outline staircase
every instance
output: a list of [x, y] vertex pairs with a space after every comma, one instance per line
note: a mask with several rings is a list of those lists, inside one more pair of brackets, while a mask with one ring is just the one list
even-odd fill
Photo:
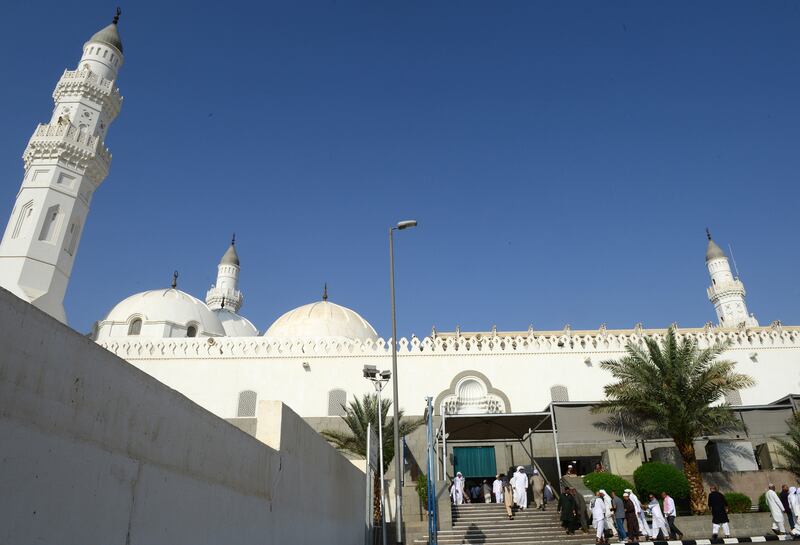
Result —
[[[514, 520], [508, 520], [504, 506], [499, 504], [479, 504], [452, 505], [453, 528], [441, 528], [438, 534], [438, 544], [443, 545], [472, 544], [519, 545], [555, 545], [567, 543], [582, 544], [595, 542], [594, 530], [590, 528], [588, 534], [584, 534], [579, 528], [575, 536], [568, 536], [560, 524], [560, 520], [553, 504], [544, 512], [529, 508], [515, 513]], [[427, 536], [423, 539], [414, 541], [417, 545], [428, 543]]]

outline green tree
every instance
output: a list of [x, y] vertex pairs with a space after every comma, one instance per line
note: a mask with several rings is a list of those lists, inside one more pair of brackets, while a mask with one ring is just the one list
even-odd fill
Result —
[[735, 362], [717, 359], [728, 347], [730, 343], [718, 343], [707, 349], [698, 348], [697, 341], [688, 337], [678, 340], [674, 325], [661, 342], [645, 337], [643, 345], [631, 342], [626, 347], [626, 357], [602, 362], [600, 367], [610, 373], [616, 381], [604, 387], [607, 400], [593, 410], [610, 415], [598, 426], [605, 430], [642, 439], [671, 438], [681, 455], [688, 483], [692, 511], [697, 514], [706, 511], [706, 498], [694, 448], [694, 441], [697, 437], [720, 434], [742, 429], [742, 423], [723, 400], [726, 393], [751, 387], [755, 382], [751, 377], [734, 372]]
[[[342, 406], [346, 411], [342, 418], [347, 427], [347, 431], [332, 430], [323, 430], [320, 434], [339, 450], [367, 458], [367, 426], [371, 423], [377, 434], [378, 424], [378, 399], [377, 394], [365, 394], [361, 399], [355, 398], [346, 406]], [[381, 399], [381, 417], [383, 425], [383, 450], [384, 458], [383, 471], [380, 477], [385, 473], [394, 457], [393, 431], [394, 419], [388, 416], [392, 401]], [[403, 420], [403, 412], [401, 408], [398, 412], [400, 423], [399, 429], [401, 437], [409, 434], [425, 423], [424, 419], [412, 420]], [[375, 478], [373, 493], [373, 519], [377, 525], [381, 519], [380, 490], [380, 480]]]
[[788, 469], [800, 479], [800, 413], [795, 413], [787, 422], [789, 429], [788, 433], [789, 439], [778, 439], [779, 445], [779, 453], [784, 456], [788, 464]]

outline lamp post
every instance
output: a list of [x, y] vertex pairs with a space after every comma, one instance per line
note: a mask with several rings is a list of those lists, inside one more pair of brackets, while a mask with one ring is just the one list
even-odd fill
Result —
[[401, 544], [403, 540], [402, 523], [402, 499], [403, 453], [400, 442], [399, 427], [399, 404], [398, 389], [396, 321], [394, 268], [393, 231], [417, 227], [417, 220], [404, 220], [389, 228], [390, 274], [390, 282], [392, 325], [392, 371], [393, 393], [393, 437], [395, 457], [396, 521], [396, 543]]
[[378, 372], [374, 365], [365, 365], [363, 371], [363, 376], [372, 382], [377, 394], [377, 401], [379, 456], [379, 466], [380, 492], [381, 496], [380, 500], [381, 510], [381, 526], [382, 544], [386, 545], [385, 499], [384, 482], [383, 432], [381, 392], [391, 376], [391, 371], [384, 371]]

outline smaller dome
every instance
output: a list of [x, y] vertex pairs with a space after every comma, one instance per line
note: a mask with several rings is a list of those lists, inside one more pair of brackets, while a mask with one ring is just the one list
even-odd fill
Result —
[[[198, 337], [225, 336], [226, 332], [219, 318], [203, 302], [180, 290], [172, 288], [147, 291], [135, 294], [118, 303], [98, 325], [97, 339], [101, 340], [114, 337], [125, 337], [131, 335], [154, 338], [198, 336]], [[138, 325], [132, 327], [138, 319]]]
[[96, 33], [90, 38], [89, 42], [97, 42], [109, 45], [115, 48], [121, 53], [123, 52], [123, 47], [116, 23], [111, 23]]
[[259, 335], [259, 331], [249, 320], [226, 308], [212, 310], [220, 321], [225, 331], [225, 335], [229, 337], [250, 337]]
[[265, 337], [283, 341], [336, 339], [365, 341], [369, 340], [377, 341], [378, 335], [372, 326], [362, 317], [354, 311], [345, 307], [324, 300], [302, 306], [288, 312], [277, 319], [264, 334]]
[[713, 240], [709, 238], [707, 247], [706, 256], [706, 262], [719, 258], [726, 258], [726, 254], [724, 252]]
[[239, 266], [240, 264], [239, 257], [234, 244], [231, 244], [223, 256], [220, 263], [223, 264], [229, 264]]

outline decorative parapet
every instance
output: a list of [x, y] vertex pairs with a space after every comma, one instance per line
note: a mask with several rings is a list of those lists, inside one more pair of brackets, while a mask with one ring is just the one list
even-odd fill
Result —
[[114, 86], [114, 81], [106, 79], [100, 75], [88, 70], [65, 70], [53, 93], [53, 99], [57, 102], [63, 98], [79, 96], [91, 99], [101, 104], [105, 113], [111, 120], [119, 113], [123, 99], [118, 88]]
[[[666, 335], [667, 329], [606, 330], [602, 328], [598, 331], [576, 331], [567, 329], [559, 332], [493, 333], [461, 333], [457, 336], [452, 334], [437, 332], [436, 337], [399, 339], [398, 352], [405, 356], [464, 356], [486, 354], [509, 355], [520, 354], [596, 354], [622, 352], [628, 343], [641, 343], [645, 337], [661, 340]], [[377, 342], [339, 341], [281, 342], [265, 337], [167, 338], [159, 339], [125, 337], [99, 342], [101, 346], [126, 360], [163, 359], [302, 358], [327, 357], [381, 357], [390, 355], [390, 343], [381, 338]], [[720, 342], [730, 341], [730, 350], [743, 349], [747, 350], [800, 347], [800, 326], [786, 327], [778, 322], [766, 327], [727, 329], [709, 327], [678, 330], [678, 336], [696, 339], [701, 348]]]
[[718, 283], [707, 288], [707, 294], [712, 303], [716, 303], [723, 296], [731, 294], [745, 296], [746, 294], [743, 283], [740, 280], [736, 279], [731, 281]]
[[39, 124], [31, 138], [22, 156], [27, 171], [32, 161], [43, 159], [55, 159], [77, 170], [85, 173], [98, 183], [104, 179], [108, 173], [112, 156], [109, 151], [102, 143], [100, 138], [80, 129], [69, 123], [62, 124]]

